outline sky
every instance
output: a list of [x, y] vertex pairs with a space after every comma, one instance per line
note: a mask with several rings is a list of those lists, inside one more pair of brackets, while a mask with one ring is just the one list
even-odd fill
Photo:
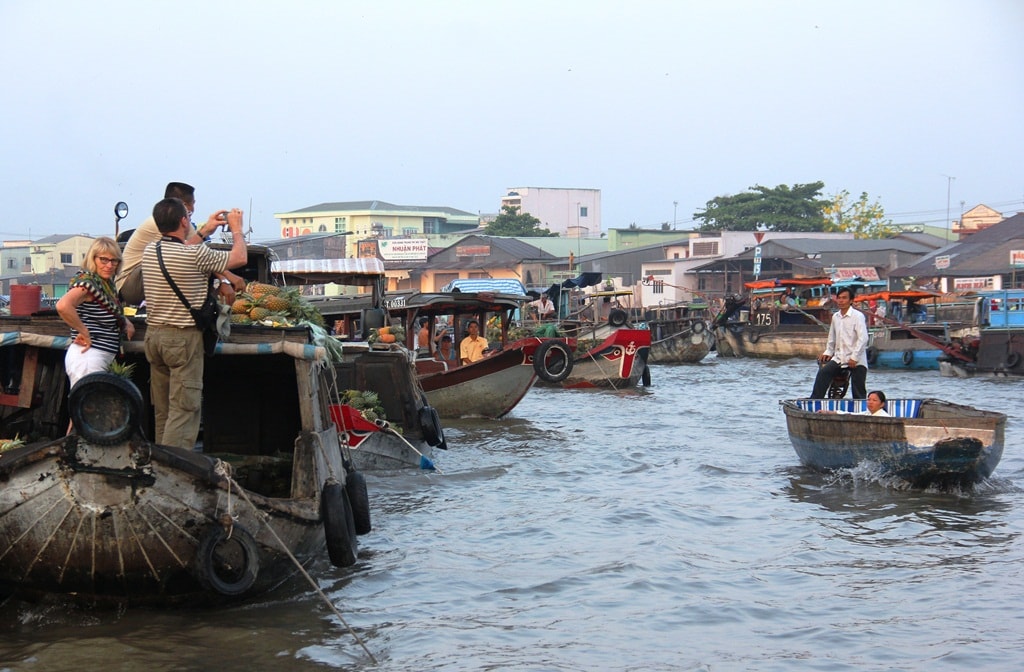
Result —
[[0, 144], [2, 151], [0, 241], [76, 233], [112, 235], [115, 202], [126, 201], [130, 213], [119, 229], [133, 228], [147, 216], [170, 180], [197, 186], [197, 223], [219, 208], [242, 207], [254, 242], [279, 237], [275, 215], [327, 202], [378, 200], [404, 205], [446, 206], [474, 213], [495, 213], [510, 187], [600, 188], [603, 228], [675, 226], [686, 230], [709, 200], [763, 186], [824, 182], [823, 196], [867, 193], [896, 224], [923, 222], [940, 227], [981, 202], [1008, 215], [1024, 210], [1024, 3], [1017, 0], [628, 0], [356, 0], [173, 0], [0, 0]]

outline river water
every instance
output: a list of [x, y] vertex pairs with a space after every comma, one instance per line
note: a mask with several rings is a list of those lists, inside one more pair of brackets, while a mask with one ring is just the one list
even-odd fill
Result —
[[302, 576], [261, 600], [223, 609], [92, 611], [60, 603], [32, 604], [11, 600], [0, 606], [0, 670], [219, 670], [666, 670], [1020, 670], [1024, 657], [1024, 432], [1020, 420], [1024, 380], [948, 380], [933, 372], [870, 372], [867, 385], [893, 396], [932, 396], [1010, 413], [1005, 454], [993, 478], [966, 492], [908, 490], [865, 471], [821, 476], [799, 467], [777, 400], [809, 394], [814, 362], [717, 359], [714, 354], [698, 366], [655, 366], [651, 388], [625, 392], [533, 389], [510, 416], [499, 421], [465, 420], [445, 423], [451, 449], [436, 460], [442, 473], [410, 472], [368, 474], [374, 531], [363, 538], [358, 565], [341, 570], [319, 561], [310, 574], [377, 660], [375, 664]]

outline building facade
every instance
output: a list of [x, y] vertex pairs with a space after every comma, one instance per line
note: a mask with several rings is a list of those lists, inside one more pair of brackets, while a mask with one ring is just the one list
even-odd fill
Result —
[[517, 187], [508, 189], [506, 194], [501, 200], [501, 207], [510, 206], [525, 214], [529, 214], [540, 220], [539, 226], [564, 237], [582, 238], [599, 237], [602, 231], [601, 214], [601, 193], [599, 189], [566, 189], [535, 187]]

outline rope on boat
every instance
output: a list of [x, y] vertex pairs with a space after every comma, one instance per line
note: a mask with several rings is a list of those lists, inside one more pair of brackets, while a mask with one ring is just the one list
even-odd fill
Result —
[[228, 484], [229, 497], [232, 489], [237, 488], [240, 496], [251, 506], [257, 517], [262, 520], [265, 526], [284, 552], [291, 560], [297, 569], [306, 579], [326, 605], [333, 612], [375, 665], [378, 662], [359, 635], [353, 629], [311, 576], [293, 554], [274, 529], [268, 515], [254, 504], [248, 496], [245, 490], [230, 475], [230, 465], [218, 473], [224, 476]]
[[600, 363], [597, 359], [593, 354], [589, 354], [590, 359], [596, 364], [601, 373], [606, 379], [612, 388], [617, 391], [618, 389], [613, 380], [604, 370]]
[[434, 465], [433, 461], [428, 458], [414, 446], [400, 433], [391, 427], [390, 423], [384, 420], [376, 419], [373, 423], [382, 431], [398, 438], [417, 454], [421, 459], [426, 461], [433, 465], [432, 469], [443, 476], [443, 472]]

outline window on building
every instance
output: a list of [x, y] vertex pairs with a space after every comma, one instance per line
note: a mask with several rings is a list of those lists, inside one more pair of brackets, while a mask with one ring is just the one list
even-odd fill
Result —
[[327, 231], [327, 226], [323, 224], [320, 224], [318, 228], [318, 232], [322, 233], [326, 233]]
[[442, 233], [442, 221], [440, 218], [432, 217], [425, 217], [423, 220], [423, 234], [438, 234]]
[[70, 253], [60, 253], [60, 258], [61, 264], [69, 264], [73, 263], [73, 255]]
[[663, 294], [665, 285], [664, 281], [657, 280], [652, 283], [652, 294]]
[[588, 215], [588, 207], [586, 206], [581, 206], [580, 209], [579, 216], [582, 217], [587, 217]]
[[383, 227], [381, 231], [383, 237], [389, 238], [393, 237], [394, 233], [394, 227]]
[[694, 242], [692, 246], [694, 256], [713, 256], [718, 254], [718, 241], [706, 241], [704, 242]]
[[418, 233], [416, 228], [412, 227], [402, 227], [402, 236], [413, 236]]
[[25, 257], [23, 260], [23, 265], [26, 267], [31, 267], [31, 257], [29, 256], [30, 257]]
[[10, 258], [9, 260], [8, 258], [8, 263], [7, 268], [10, 269], [15, 269], [16, 267], [16, 260], [12, 258]]

